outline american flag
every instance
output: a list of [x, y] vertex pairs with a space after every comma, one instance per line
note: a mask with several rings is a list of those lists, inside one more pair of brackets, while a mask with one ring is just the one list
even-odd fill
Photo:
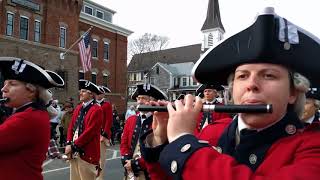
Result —
[[87, 32], [82, 37], [78, 45], [79, 47], [80, 57], [83, 68], [83, 71], [86, 72], [91, 70], [91, 52], [90, 39], [90, 34], [91, 33]]

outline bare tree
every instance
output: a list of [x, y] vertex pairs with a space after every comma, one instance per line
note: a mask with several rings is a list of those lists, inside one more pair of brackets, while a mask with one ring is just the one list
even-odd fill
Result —
[[169, 38], [165, 36], [160, 36], [149, 33], [146, 33], [140, 37], [129, 42], [129, 47], [128, 45], [129, 51], [129, 58], [130, 60], [132, 56], [136, 54], [138, 54], [155, 51], [163, 50], [169, 43]]

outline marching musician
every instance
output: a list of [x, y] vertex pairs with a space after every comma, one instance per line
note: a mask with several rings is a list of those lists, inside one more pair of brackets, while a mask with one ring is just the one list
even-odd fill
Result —
[[96, 179], [99, 180], [103, 180], [104, 178], [104, 170], [106, 154], [107, 146], [110, 146], [111, 130], [112, 123], [113, 121], [112, 110], [112, 106], [111, 104], [105, 97], [107, 93], [111, 93], [110, 89], [104, 86], [99, 86], [101, 93], [96, 95], [96, 100], [99, 105], [100, 105], [103, 112], [103, 116], [101, 129], [100, 144], [100, 161], [101, 171], [100, 176]]
[[320, 103], [320, 89], [315, 87], [311, 88], [310, 88], [306, 94], [306, 101], [304, 107], [304, 111], [302, 115], [301, 119], [305, 126], [309, 126], [310, 124], [319, 123], [320, 123], [319, 114], [318, 109], [319, 111]]
[[[152, 122], [153, 117], [151, 112], [139, 112], [139, 114], [130, 116], [126, 121], [121, 139], [120, 149], [121, 159], [123, 165], [126, 171], [125, 178], [127, 180], [131, 180], [130, 178], [134, 179], [139, 180], [149, 179], [148, 175], [143, 158], [141, 158], [140, 148], [138, 138], [143, 134], [147, 132], [151, 128]], [[157, 87], [151, 84], [144, 83], [146, 84], [138, 84], [136, 90], [132, 95], [132, 99], [137, 101], [137, 105], [147, 104], [151, 99], [158, 100], [166, 100], [167, 98], [166, 94]]]
[[[211, 84], [202, 84], [196, 91], [196, 96], [198, 96], [202, 98], [203, 102], [203, 104], [212, 105], [216, 104], [221, 105], [222, 103], [218, 101], [216, 97], [218, 96], [218, 91], [223, 91], [224, 89], [221, 85]], [[229, 117], [230, 116], [226, 113], [210, 112], [200, 112], [200, 113], [197, 119], [197, 124], [194, 133], [195, 137], [196, 136], [209, 124], [213, 123], [215, 120], [217, 124], [219, 119], [224, 119]]]
[[[319, 179], [320, 173], [320, 133], [317, 129], [305, 131], [299, 117], [303, 110], [305, 95], [311, 83], [319, 84], [318, 72], [320, 68], [320, 61], [315, 61], [315, 58], [320, 57], [320, 39], [276, 14], [273, 8], [266, 8], [256, 18], [252, 25], [240, 32], [226, 39], [203, 55], [196, 64], [193, 70], [194, 77], [201, 83], [217, 83], [224, 84], [228, 82], [234, 104], [243, 105], [250, 105], [273, 104], [273, 113], [238, 113], [232, 122], [224, 127], [213, 124], [204, 129], [198, 139], [192, 134], [196, 124], [195, 119], [202, 107], [202, 102], [200, 98], [187, 95], [184, 104], [180, 101], [175, 101], [175, 110], [172, 106], [172, 102], [167, 104], [168, 116], [166, 117], [161, 113], [154, 112], [153, 131], [145, 139], [141, 139], [144, 153], [146, 157], [148, 153], [157, 148], [160, 152], [159, 160], [157, 158], [147, 158], [149, 170], [156, 165], [152, 162], [159, 161], [163, 170], [172, 178], [188, 180], [199, 179], [205, 180], [214, 179], [228, 180], [245, 179], [280, 179], [284, 180], [301, 179]], [[155, 169], [153, 179], [165, 179], [163, 174]], [[219, 129], [223, 129], [223, 133], [218, 133]], [[201, 140], [211, 138], [209, 142]], [[167, 103], [157, 103], [162, 106]], [[166, 139], [169, 144], [164, 145]]]
[[8, 102], [5, 102], [5, 106], [13, 108], [13, 112], [0, 126], [0, 179], [20, 180], [23, 179], [42, 180], [42, 164], [45, 159], [49, 144], [50, 134], [50, 130], [49, 115], [44, 104], [49, 101], [50, 97], [47, 90], [52, 87], [64, 87], [64, 81], [60, 76], [53, 72], [57, 78], [52, 78], [50, 74], [34, 63], [19, 58], [7, 57], [0, 57], [0, 68], [5, 81], [1, 90], [3, 94], [3, 98], [8, 98]]
[[95, 180], [99, 176], [101, 169], [99, 164], [100, 156], [100, 139], [101, 125], [103, 117], [103, 113], [101, 107], [96, 103], [95, 99], [95, 95], [101, 93], [100, 88], [96, 85], [90, 81], [81, 79], [79, 81], [79, 97], [81, 102], [75, 109], [68, 129], [67, 140], [67, 145], [65, 149], [65, 154], [69, 157], [70, 163], [70, 180]]

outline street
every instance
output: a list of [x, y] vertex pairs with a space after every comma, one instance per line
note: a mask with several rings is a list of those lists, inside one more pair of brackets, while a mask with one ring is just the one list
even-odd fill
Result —
[[[105, 180], [117, 180], [122, 179], [123, 175], [123, 169], [120, 160], [119, 144], [114, 145], [116, 146], [112, 146], [107, 149], [106, 163], [105, 170]], [[56, 159], [54, 160], [48, 160], [44, 162], [43, 167], [43, 172], [44, 180], [69, 180], [69, 172], [70, 174], [69, 164], [60, 159]]]

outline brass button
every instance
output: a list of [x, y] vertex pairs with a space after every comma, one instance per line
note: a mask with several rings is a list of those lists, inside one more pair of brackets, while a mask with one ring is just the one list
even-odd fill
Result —
[[249, 160], [250, 164], [256, 164], [257, 160], [257, 156], [255, 154], [251, 154], [249, 157]]
[[172, 173], [176, 173], [178, 168], [178, 165], [176, 161], [175, 160], [171, 162], [171, 171]]
[[181, 149], [180, 151], [183, 153], [187, 151], [191, 148], [191, 144], [185, 144]]
[[288, 124], [285, 128], [286, 133], [290, 135], [292, 135], [296, 133], [296, 131], [297, 131], [295, 126], [291, 124]]

